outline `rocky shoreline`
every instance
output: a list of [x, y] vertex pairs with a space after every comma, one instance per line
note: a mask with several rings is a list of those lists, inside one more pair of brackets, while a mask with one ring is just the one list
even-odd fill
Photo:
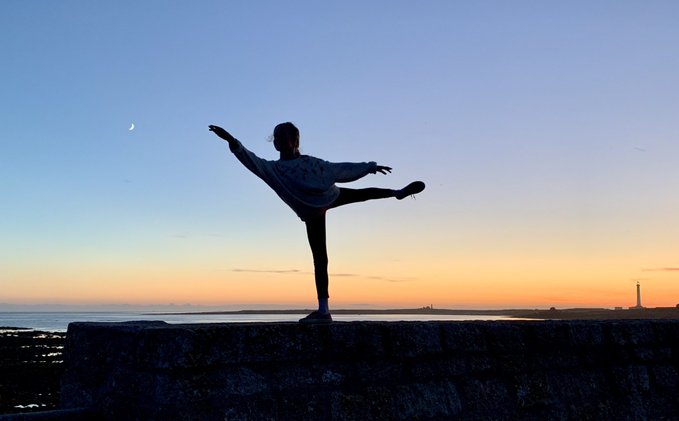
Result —
[[0, 414], [4, 414], [50, 410], [60, 408], [60, 383], [63, 370], [63, 350], [66, 334], [62, 332], [46, 332], [7, 327], [0, 327]]

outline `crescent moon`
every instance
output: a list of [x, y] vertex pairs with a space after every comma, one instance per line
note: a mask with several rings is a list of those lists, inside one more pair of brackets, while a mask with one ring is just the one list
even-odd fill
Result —
[[134, 130], [135, 126], [134, 123], [131, 123], [131, 124], [128, 130], [130, 131]]

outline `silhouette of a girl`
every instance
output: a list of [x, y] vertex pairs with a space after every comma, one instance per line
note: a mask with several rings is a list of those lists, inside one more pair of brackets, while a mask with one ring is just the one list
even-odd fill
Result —
[[210, 125], [209, 130], [228, 142], [230, 149], [243, 165], [269, 185], [288, 206], [305, 222], [307, 234], [313, 257], [315, 281], [319, 305], [318, 310], [301, 319], [301, 323], [328, 323], [332, 321], [328, 303], [328, 282], [325, 214], [327, 210], [343, 205], [370, 200], [395, 197], [400, 200], [408, 196], [424, 191], [425, 185], [422, 181], [416, 181], [399, 190], [376, 188], [350, 189], [336, 186], [335, 183], [351, 182], [370, 174], [380, 173], [387, 174], [391, 172], [391, 167], [378, 165], [374, 162], [360, 163], [332, 163], [315, 157], [299, 154], [299, 131], [290, 121], [276, 126], [273, 133], [274, 148], [280, 153], [280, 160], [271, 161], [260, 158], [246, 148], [235, 138], [220, 126]]

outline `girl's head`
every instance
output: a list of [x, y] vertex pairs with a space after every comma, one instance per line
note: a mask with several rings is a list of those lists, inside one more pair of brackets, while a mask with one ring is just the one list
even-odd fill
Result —
[[277, 151], [286, 152], [298, 153], [299, 149], [299, 142], [300, 136], [299, 131], [292, 122], [286, 122], [277, 125], [274, 129], [273, 138], [274, 145]]

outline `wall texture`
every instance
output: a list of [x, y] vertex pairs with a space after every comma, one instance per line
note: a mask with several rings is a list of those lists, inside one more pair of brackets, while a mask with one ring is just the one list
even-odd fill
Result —
[[638, 321], [374, 322], [336, 323], [324, 326], [306, 326], [293, 323], [184, 325], [168, 325], [162, 322], [107, 323], [72, 323], [68, 329], [62, 390], [62, 408], [92, 407], [106, 420], [308, 420], [571, 419], [679, 419], [679, 321]]

